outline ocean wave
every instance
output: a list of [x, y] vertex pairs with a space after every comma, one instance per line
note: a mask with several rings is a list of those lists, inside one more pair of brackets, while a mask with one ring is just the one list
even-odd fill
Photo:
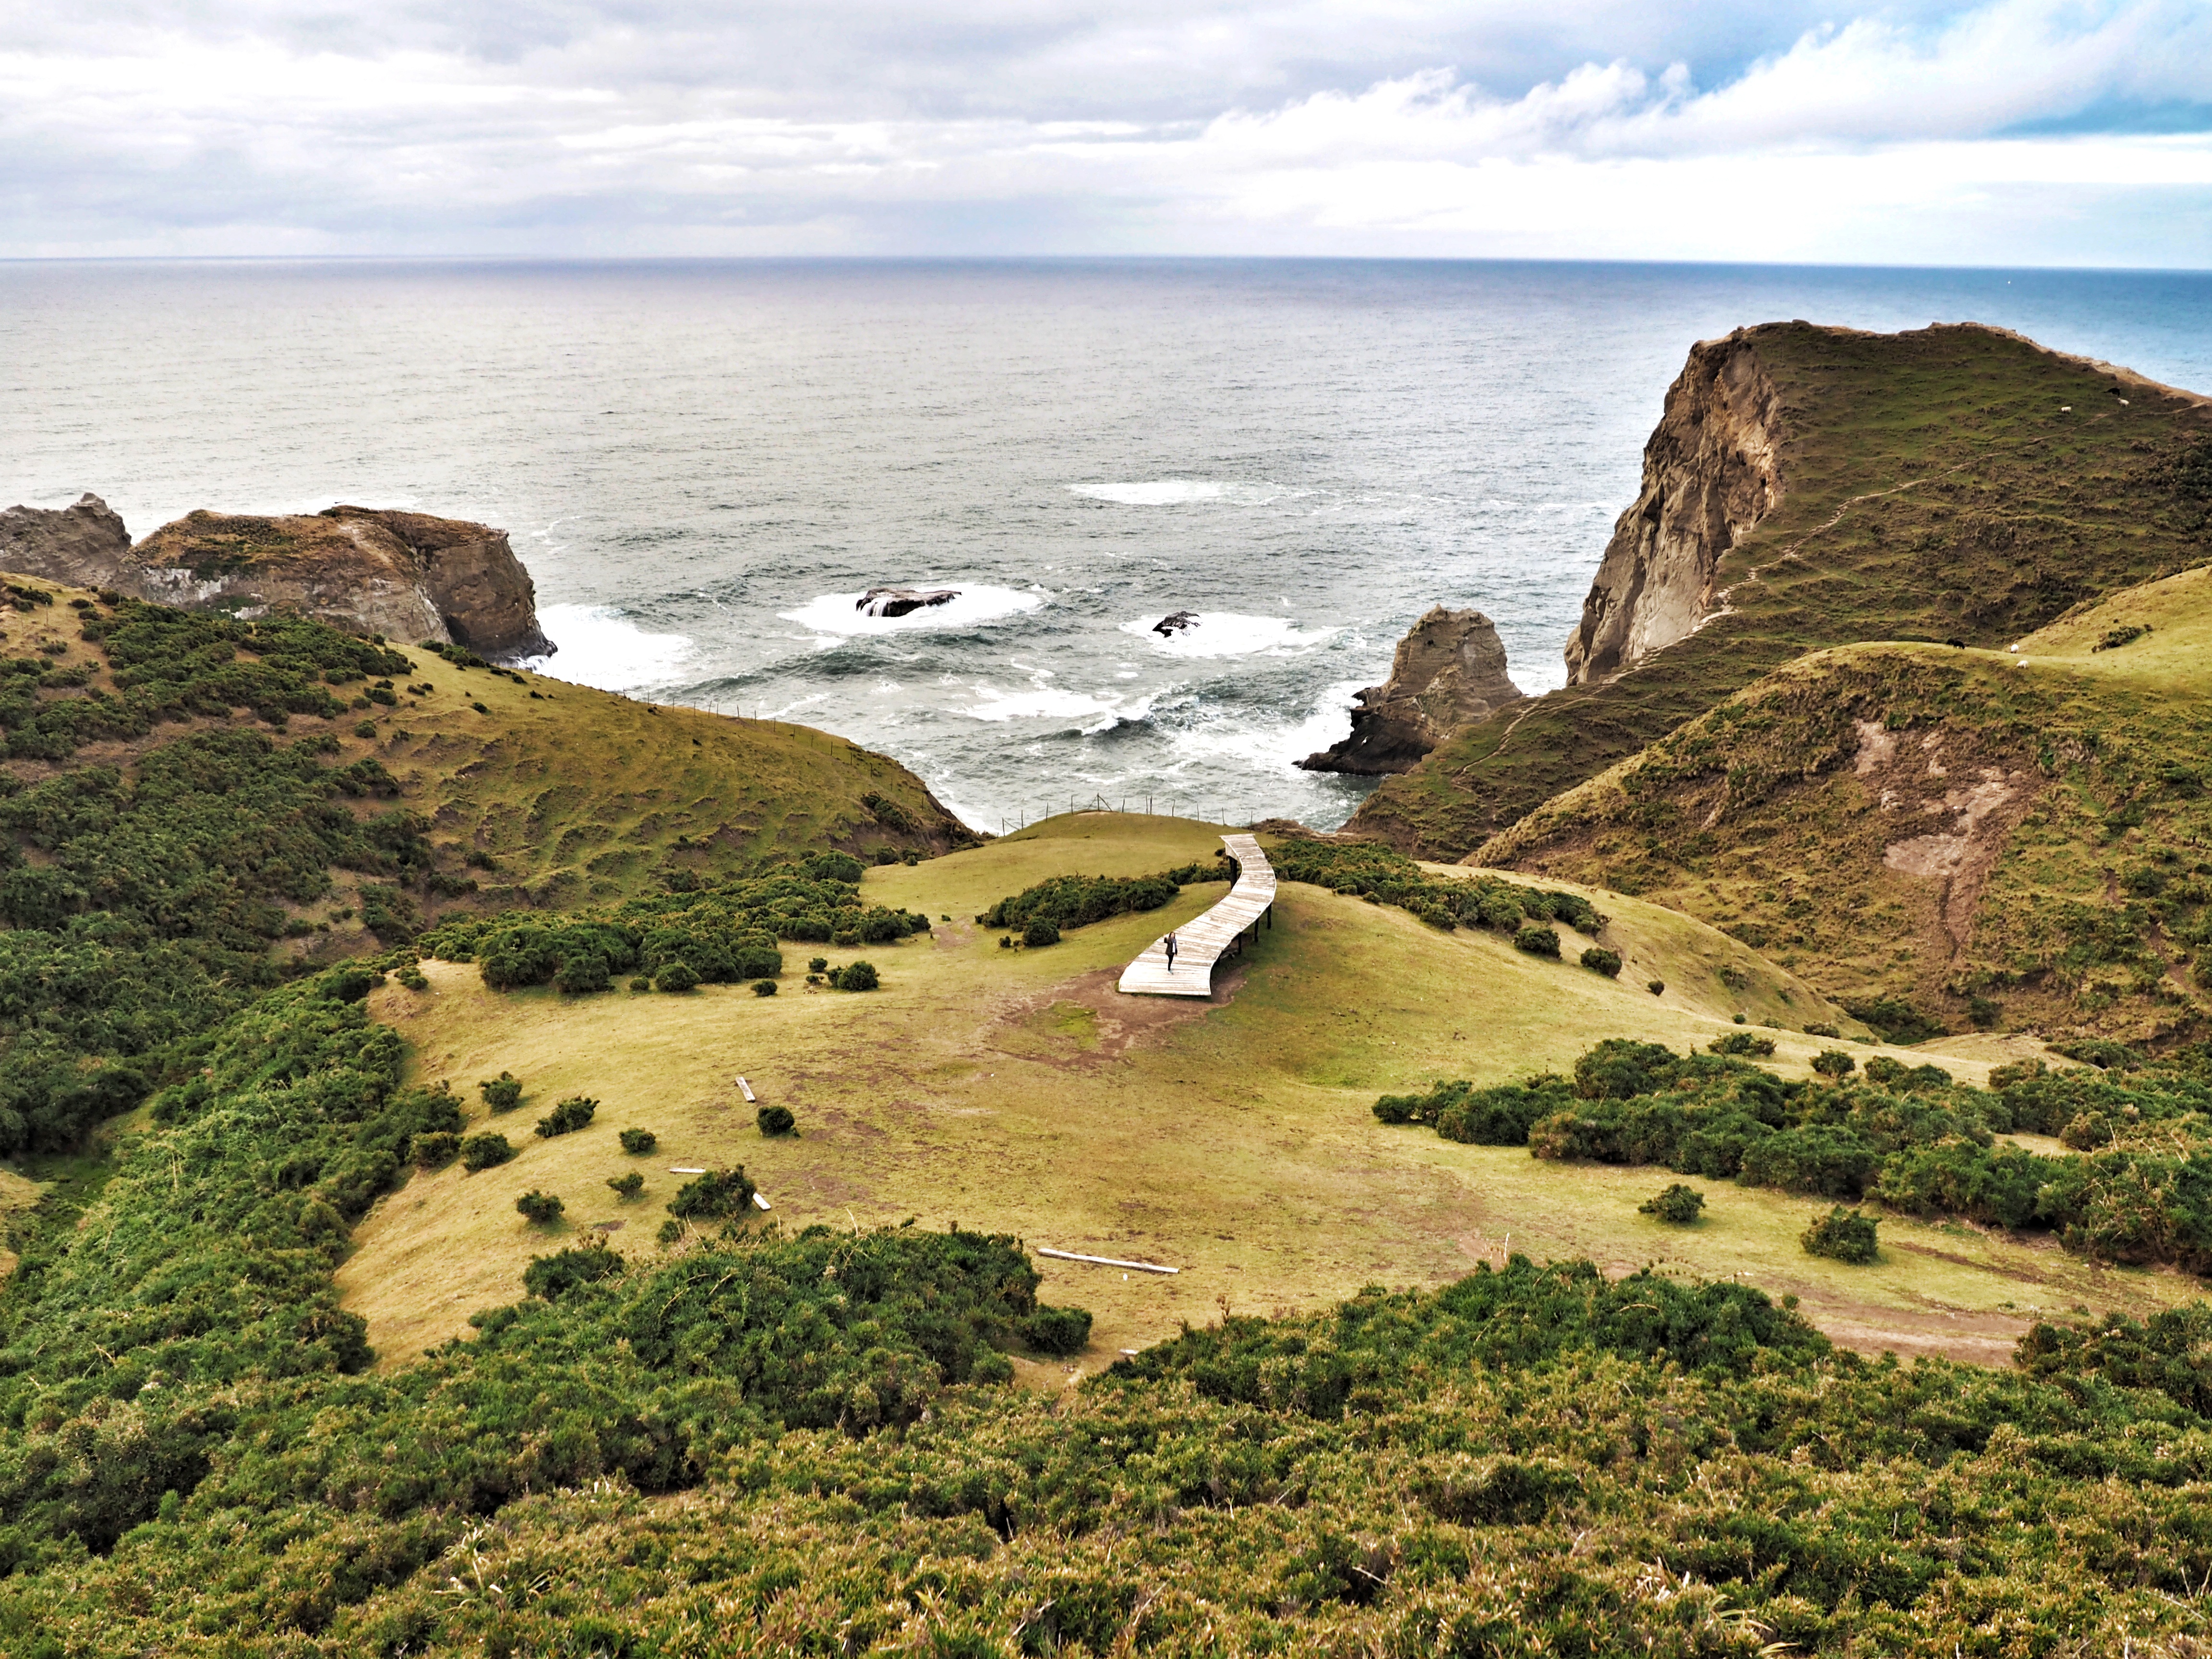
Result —
[[1165, 637], [1154, 632], [1157, 617], [1134, 619], [1120, 624], [1120, 632], [1145, 640], [1157, 652], [1175, 658], [1219, 658], [1265, 653], [1274, 655], [1300, 654], [1322, 644], [1342, 630], [1334, 628], [1303, 631], [1289, 618], [1206, 612], [1194, 614], [1194, 624]]
[[1146, 506], [1177, 505], [1221, 499], [1227, 492], [1227, 486], [1218, 483], [1191, 480], [1155, 480], [1134, 482], [1072, 484], [1066, 487], [1072, 494], [1121, 505]]
[[538, 612], [540, 628], [557, 648], [553, 655], [529, 659], [526, 665], [550, 677], [601, 690], [621, 691], [672, 683], [694, 653], [694, 642], [687, 635], [648, 633], [615, 607], [554, 604]]
[[872, 617], [857, 609], [865, 594], [860, 592], [821, 595], [799, 609], [777, 614], [812, 630], [817, 646], [833, 646], [847, 637], [966, 628], [1035, 610], [1043, 603], [1043, 594], [988, 584], [965, 584], [957, 586], [957, 596], [945, 604], [918, 610], [897, 617]]
[[1092, 694], [1050, 685], [1050, 671], [1034, 671], [1027, 687], [1009, 690], [980, 680], [969, 687], [975, 700], [967, 705], [955, 705], [956, 712], [981, 721], [997, 723], [1042, 719], [1076, 722], [1082, 736], [1097, 736], [1123, 724], [1143, 720], [1150, 713], [1154, 698], [1149, 696], [1130, 699], [1115, 693]]
[[[1213, 763], [1233, 761], [1268, 770], [1293, 771], [1296, 762], [1332, 745], [1349, 734], [1352, 700], [1362, 682], [1346, 681], [1323, 688], [1312, 711], [1295, 720], [1228, 714], [1176, 732], [1170, 739], [1170, 750], [1183, 762]], [[1225, 782], [1215, 787], [1232, 793], [1238, 786]]]

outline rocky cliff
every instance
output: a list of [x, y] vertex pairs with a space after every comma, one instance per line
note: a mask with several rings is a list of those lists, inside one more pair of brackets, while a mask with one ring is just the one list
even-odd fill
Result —
[[453, 642], [502, 662], [545, 654], [554, 649], [537, 624], [532, 583], [501, 530], [410, 512], [338, 506], [313, 515], [240, 516], [199, 510], [163, 526], [133, 548], [120, 518], [89, 494], [70, 508], [49, 512], [19, 507], [0, 514], [0, 568], [86, 586], [112, 589], [163, 604], [249, 615], [272, 609], [309, 617], [349, 630], [408, 642]]
[[1607, 680], [1691, 633], [1720, 607], [1717, 579], [1721, 558], [1780, 501], [1784, 488], [1778, 454], [1782, 441], [1782, 400], [1749, 333], [1741, 329], [1723, 339], [1698, 343], [1667, 395], [1662, 420], [1645, 447], [1641, 494], [1620, 517], [1565, 654], [1571, 684]]
[[1401, 773], [1411, 768], [1458, 726], [1523, 698], [1506, 673], [1506, 654], [1492, 621], [1476, 610], [1453, 611], [1438, 605], [1422, 617], [1396, 647], [1390, 678], [1384, 684], [1359, 691], [1349, 738], [1297, 763], [1305, 769], [1366, 775]]

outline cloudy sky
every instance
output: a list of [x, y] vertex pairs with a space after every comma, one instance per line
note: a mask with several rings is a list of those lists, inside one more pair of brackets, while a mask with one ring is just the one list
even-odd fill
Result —
[[0, 256], [150, 254], [1291, 253], [2212, 267], [2212, 0], [1996, 0], [1982, 6], [1780, 0], [15, 0], [0, 35]]

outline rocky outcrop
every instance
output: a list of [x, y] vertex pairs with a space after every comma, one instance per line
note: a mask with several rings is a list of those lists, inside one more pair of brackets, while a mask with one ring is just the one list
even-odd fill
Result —
[[889, 619], [901, 617], [921, 609], [945, 605], [960, 596], [958, 590], [921, 590], [902, 587], [877, 587], [867, 590], [855, 605], [855, 609], [868, 616]]
[[70, 508], [47, 510], [17, 506], [0, 513], [0, 569], [87, 588], [112, 588], [131, 559], [131, 541], [123, 520], [99, 497], [87, 492]]
[[1476, 610], [1453, 611], [1438, 605], [1421, 617], [1397, 647], [1389, 681], [1358, 692], [1349, 738], [1297, 763], [1304, 769], [1366, 775], [1407, 771], [1457, 727], [1523, 698], [1507, 675], [1506, 654], [1492, 621]]
[[1782, 438], [1782, 400], [1748, 334], [1741, 330], [1723, 339], [1698, 343], [1667, 396], [1662, 421], [1646, 446], [1640, 496], [1619, 519], [1565, 654], [1571, 684], [1608, 680], [1653, 653], [1688, 635], [1722, 605], [1716, 582], [1721, 557], [1779, 502], [1784, 488], [1778, 458]]
[[0, 514], [0, 568], [190, 609], [220, 609], [246, 617], [274, 611], [305, 616], [352, 631], [402, 641], [460, 644], [495, 660], [512, 661], [553, 652], [537, 622], [533, 585], [501, 530], [414, 513], [338, 505], [313, 515], [253, 516], [198, 510], [157, 530], [134, 548], [121, 519], [88, 493], [70, 508], [50, 511], [18, 507]]

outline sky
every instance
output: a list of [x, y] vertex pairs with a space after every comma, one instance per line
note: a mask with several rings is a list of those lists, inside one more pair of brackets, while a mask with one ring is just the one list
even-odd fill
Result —
[[1822, 5], [1816, 0], [3, 0], [0, 33], [0, 256], [1288, 255], [2212, 268], [2212, 0], [1995, 0], [1986, 4]]

